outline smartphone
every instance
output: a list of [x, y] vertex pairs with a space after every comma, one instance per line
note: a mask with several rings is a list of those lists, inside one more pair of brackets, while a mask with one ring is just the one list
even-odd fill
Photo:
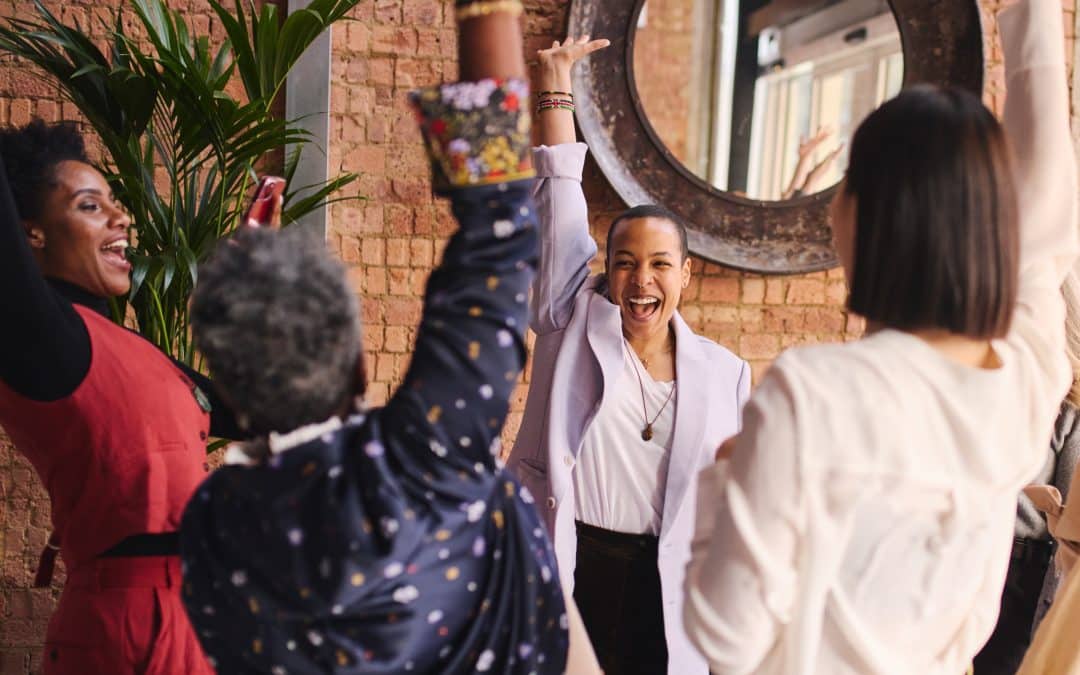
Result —
[[259, 181], [252, 201], [241, 220], [242, 226], [255, 228], [270, 226], [273, 213], [278, 201], [284, 191], [286, 180], [276, 176], [264, 176]]

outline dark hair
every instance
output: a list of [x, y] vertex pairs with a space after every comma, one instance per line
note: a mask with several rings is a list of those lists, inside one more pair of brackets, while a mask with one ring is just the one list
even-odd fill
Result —
[[867, 319], [899, 330], [940, 329], [974, 338], [994, 338], [1007, 334], [1017, 296], [1019, 239], [1016, 194], [1012, 181], [1010, 152], [1001, 125], [975, 95], [962, 90], [923, 85], [906, 90], [871, 114], [859, 127], [852, 142], [845, 192], [856, 199], [854, 258], [848, 307]]
[[56, 186], [55, 169], [60, 162], [69, 160], [89, 163], [83, 138], [75, 124], [68, 122], [49, 125], [40, 119], [34, 119], [24, 127], [0, 129], [0, 156], [3, 160], [19, 217], [24, 220], [32, 220], [38, 218], [44, 205], [46, 192]]
[[611, 248], [617, 226], [623, 222], [647, 218], [654, 218], [668, 221], [676, 230], [680, 240], [681, 254], [681, 259], [685, 260], [689, 255], [687, 229], [686, 222], [681, 216], [662, 206], [653, 204], [646, 204], [633, 207], [623, 212], [613, 220], [608, 230], [605, 253], [606, 259], [610, 262], [612, 252]]
[[220, 243], [212, 259], [202, 266], [192, 302], [191, 319], [194, 341], [209, 365], [214, 382], [252, 432], [287, 431], [331, 417], [356, 390], [356, 370], [362, 347], [357, 302], [342, 266], [327, 254], [323, 241], [300, 229], [277, 231], [254, 228]]

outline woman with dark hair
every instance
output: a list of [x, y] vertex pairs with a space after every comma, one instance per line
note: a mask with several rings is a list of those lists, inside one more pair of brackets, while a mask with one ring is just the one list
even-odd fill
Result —
[[105, 177], [88, 163], [82, 139], [74, 126], [33, 122], [24, 128], [0, 130], [0, 288], [0, 313], [10, 318], [0, 338], [0, 423], [35, 469], [49, 493], [53, 531], [35, 585], [48, 586], [57, 550], [64, 559], [68, 577], [46, 636], [44, 673], [211, 673], [178, 598], [179, 564], [176, 531], [185, 502], [206, 473], [205, 455], [207, 435], [239, 437], [239, 431], [227, 408], [215, 395], [206, 378], [177, 363], [140, 336], [109, 321], [108, 299], [128, 293], [131, 267], [126, 258], [131, 220], [113, 196]]
[[221, 673], [531, 673], [596, 672], [587, 641], [573, 640], [568, 662], [568, 631], [584, 635], [562, 593], [554, 557], [529, 493], [501, 467], [499, 440], [511, 393], [525, 359], [526, 296], [534, 274], [537, 238], [528, 147], [530, 127], [520, 37], [521, 3], [503, 1], [459, 4], [461, 82], [423, 90], [412, 97], [435, 170], [435, 190], [450, 198], [459, 226], [429, 282], [413, 359], [402, 384], [383, 408], [368, 410], [354, 397], [361, 342], [356, 298], [340, 265], [328, 258], [322, 241], [305, 241], [302, 233], [252, 230], [222, 247], [201, 272], [192, 307], [193, 335], [223, 393], [249, 422], [258, 439], [227, 451], [227, 463], [200, 487], [185, 513], [181, 532], [187, 609], [204, 647]]
[[677, 307], [692, 275], [685, 225], [677, 215], [659, 205], [634, 206], [615, 219], [608, 231], [604, 274], [590, 276], [590, 263], [598, 249], [589, 232], [588, 211], [580, 180], [588, 147], [575, 141], [570, 71], [574, 62], [607, 43], [573, 38], [539, 53], [541, 92], [537, 103], [540, 146], [532, 154], [539, 178], [535, 192], [540, 224], [541, 257], [531, 301], [531, 326], [537, 334], [530, 388], [523, 422], [508, 464], [535, 496], [553, 539], [563, 585], [572, 589], [603, 670], [610, 675], [626, 673], [705, 675], [707, 665], [683, 633], [681, 607], [683, 578], [693, 526], [694, 476], [711, 461], [717, 445], [738, 431], [740, 410], [749, 393], [751, 375], [747, 364], [716, 343], [694, 333], [681, 317]]
[[700, 476], [697, 533], [687, 575], [685, 617], [688, 632], [716, 673], [959, 675], [993, 631], [1010, 554], [1017, 494], [1042, 467], [1057, 411], [1072, 378], [1065, 350], [1065, 306], [1059, 289], [1077, 254], [1075, 168], [1071, 150], [1061, 8], [1057, 0], [1024, 0], [999, 13], [1008, 91], [1003, 128], [972, 93], [926, 86], [909, 89], [868, 116], [853, 138], [849, 169], [831, 210], [834, 240], [850, 286], [849, 308], [867, 318], [869, 332], [858, 342], [788, 350], [775, 361], [746, 407], [743, 429], [729, 454]]

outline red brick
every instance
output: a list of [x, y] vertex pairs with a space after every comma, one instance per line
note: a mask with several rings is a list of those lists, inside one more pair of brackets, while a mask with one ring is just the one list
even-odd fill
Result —
[[393, 71], [393, 59], [386, 57], [371, 57], [368, 62], [368, 71], [369, 75], [368, 80], [369, 84], [390, 86], [394, 84]]
[[826, 304], [833, 305], [843, 305], [846, 301], [848, 293], [846, 281], [829, 281], [826, 287]]
[[765, 304], [782, 304], [784, 301], [784, 280], [780, 278], [768, 278], [766, 281]]
[[376, 145], [364, 145], [355, 147], [344, 157], [342, 168], [348, 171], [374, 173], [383, 174], [386, 169], [386, 148]]
[[396, 353], [403, 353], [408, 351], [410, 347], [409, 329], [397, 326], [386, 327], [384, 348], [389, 352]]
[[739, 341], [739, 348], [738, 352], [741, 357], [745, 359], [772, 359], [779, 353], [779, 341], [778, 336], [767, 334], [759, 334], [757, 335], [743, 335]]
[[372, 31], [371, 40], [371, 49], [372, 53], [395, 54], [412, 54], [416, 52], [417, 38], [415, 29], [410, 26], [389, 26], [375, 26]]
[[359, 21], [351, 21], [345, 23], [346, 43], [346, 47], [348, 51], [358, 54], [365, 54], [369, 49], [371, 37], [371, 31], [370, 27]]
[[347, 264], [358, 264], [360, 261], [360, 242], [357, 238], [349, 236], [342, 236], [342, 261]]
[[409, 240], [396, 238], [386, 240], [386, 264], [389, 266], [396, 266], [401, 267], [408, 266], [409, 260]]
[[385, 239], [368, 237], [363, 239], [361, 246], [361, 262], [366, 265], [385, 265]]
[[402, 19], [402, 0], [375, 0], [374, 7], [374, 12], [375, 20], [381, 23], [401, 23]]
[[443, 7], [441, 3], [430, 0], [404, 0], [403, 11], [403, 24], [413, 26], [438, 26], [442, 21]]
[[805, 325], [808, 333], [824, 334], [827, 333], [839, 334], [844, 331], [845, 323], [845, 316], [844, 312], [838, 309], [820, 308], [811, 308], [806, 310], [805, 319]]
[[385, 309], [386, 325], [390, 326], [394, 325], [412, 327], [417, 325], [420, 319], [422, 303], [420, 299], [416, 298], [400, 298], [392, 297], [385, 300]]
[[807, 279], [794, 279], [789, 282], [786, 297], [786, 303], [796, 305], [817, 305], [824, 304], [825, 300], [825, 290], [823, 281]]
[[413, 267], [430, 267], [433, 263], [433, 244], [431, 240], [421, 239], [415, 239], [410, 242], [411, 254], [411, 263]]
[[388, 291], [390, 295], [406, 296], [411, 294], [410, 273], [408, 269], [398, 268], [390, 268], [388, 271], [388, 282], [389, 286]]
[[763, 304], [765, 296], [765, 279], [759, 278], [747, 278], [742, 281], [742, 289], [741, 302], [745, 304]]
[[13, 126], [22, 126], [30, 122], [32, 115], [32, 102], [27, 99], [16, 99], [11, 101], [9, 117], [9, 123]]
[[388, 204], [384, 209], [385, 232], [389, 234], [400, 235], [407, 235], [412, 233], [413, 229], [413, 221], [414, 213], [411, 207], [399, 204]]
[[370, 267], [365, 270], [364, 287], [363, 291], [366, 295], [373, 296], [379, 296], [387, 294], [387, 276], [385, 267]]
[[391, 354], [377, 354], [376, 361], [375, 380], [383, 382], [389, 382], [395, 377], [395, 357]]

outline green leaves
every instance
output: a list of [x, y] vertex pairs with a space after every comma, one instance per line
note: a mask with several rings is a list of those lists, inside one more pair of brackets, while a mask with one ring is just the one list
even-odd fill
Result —
[[[236, 0], [232, 10], [209, 0], [228, 37], [217, 47], [191, 29], [180, 12], [170, 10], [165, 0], [129, 0], [138, 26], [134, 34], [125, 29], [120, 10], [105, 29], [108, 34], [104, 53], [79, 26], [64, 26], [39, 0], [35, 0], [36, 19], [9, 19], [0, 25], [0, 49], [24, 58], [43, 71], [79, 109], [102, 140], [106, 151], [103, 169], [119, 199], [131, 213], [137, 231], [131, 290], [128, 300], [143, 334], [162, 348], [190, 364], [194, 356], [189, 337], [187, 303], [196, 282], [198, 265], [238, 220], [247, 193], [269, 153], [285, 150], [287, 179], [292, 177], [300, 151], [311, 139], [291, 121], [273, 116], [274, 102], [298, 58], [324, 30], [344, 17], [360, 0], [313, 0], [307, 8], [282, 18], [269, 2], [258, 11], [247, 0]], [[315, 186], [289, 186], [282, 222], [289, 223], [333, 200], [333, 194], [358, 177], [350, 172]], [[238, 100], [229, 93], [228, 84], [238, 77], [247, 100]], [[123, 318], [127, 307], [124, 302], [114, 303], [114, 317]]]

